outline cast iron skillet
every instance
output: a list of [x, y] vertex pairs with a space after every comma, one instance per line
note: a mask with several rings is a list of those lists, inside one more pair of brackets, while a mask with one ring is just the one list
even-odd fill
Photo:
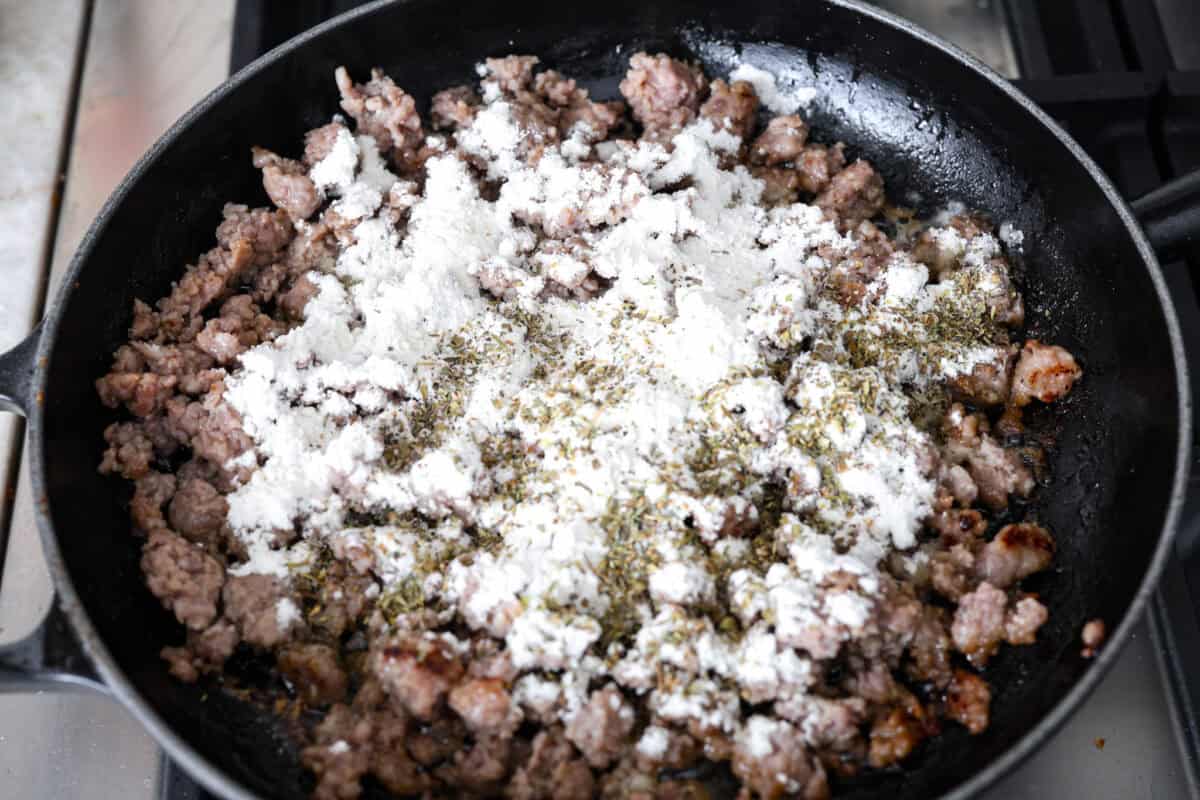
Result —
[[[1040, 744], [1094, 687], [1138, 617], [1168, 553], [1185, 486], [1191, 426], [1187, 376], [1178, 325], [1148, 238], [1105, 176], [1055, 124], [993, 72], [956, 49], [905, 22], [849, 0], [795, 3], [749, 0], [714, 7], [682, 0], [653, 4], [632, 0], [587, 4], [413, 0], [377, 3], [338, 18], [282, 46], [239, 73], [192, 110], [161, 139], [114, 193], [85, 239], [40, 330], [0, 361], [0, 393], [9, 409], [26, 415], [39, 526], [68, 630], [57, 617], [23, 647], [6, 652], [0, 682], [8, 688], [98, 685], [126, 704], [172, 756], [213, 792], [231, 798], [304, 796], [310, 784], [271, 717], [215, 691], [181, 685], [168, 677], [157, 651], [182, 633], [143, 586], [121, 487], [97, 474], [103, 428], [112, 417], [96, 400], [92, 381], [107, 370], [111, 353], [126, 337], [132, 299], [161, 297], [189, 260], [210, 247], [223, 202], [268, 203], [248, 159], [251, 144], [297, 153], [305, 130], [327, 121], [338, 106], [332, 72], [341, 63], [360, 79], [378, 64], [423, 104], [437, 88], [475, 80], [472, 66], [484, 56], [533, 52], [602, 96], [612, 96], [629, 55], [641, 48], [700, 58], [710, 76], [724, 75], [735, 55], [772, 71], [794, 70], [820, 93], [808, 117], [821, 137], [843, 140], [883, 171], [891, 196], [928, 210], [955, 199], [1025, 231], [1024, 275], [1030, 335], [1063, 344], [1080, 358], [1087, 376], [1064, 408], [1044, 412], [1060, 436], [1051, 457], [1053, 479], [1027, 511], [1050, 526], [1060, 545], [1055, 571], [1034, 583], [1052, 613], [1035, 646], [1007, 649], [986, 671], [995, 689], [991, 728], [977, 738], [954, 726], [902, 768], [841, 785], [846, 797], [963, 797], [982, 789]], [[1197, 230], [1197, 178], [1142, 201], [1151, 239], [1163, 247], [1179, 243]], [[1080, 658], [1079, 632], [1087, 618], [1106, 619], [1112, 643], [1092, 662]]]

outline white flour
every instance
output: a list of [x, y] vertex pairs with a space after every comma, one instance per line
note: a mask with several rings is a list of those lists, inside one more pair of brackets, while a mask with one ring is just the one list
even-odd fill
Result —
[[763, 105], [770, 110], [782, 114], [791, 114], [808, 106], [818, 93], [816, 88], [792, 85], [780, 88], [777, 76], [765, 70], [746, 63], [740, 63], [730, 74], [730, 80], [742, 80], [751, 84]]
[[[230, 498], [230, 522], [252, 556], [233, 572], [282, 574], [309, 559], [315, 541], [362, 544], [385, 596], [402, 589], [505, 642], [517, 669], [543, 671], [520, 678], [513, 695], [528, 709], [555, 707], [568, 720], [586, 697], [588, 680], [605, 675], [649, 696], [663, 719], [699, 719], [746, 736], [754, 752], [770, 748], [774, 722], [762, 716], [742, 721], [738, 695], [760, 702], [802, 696], [813, 679], [811, 658], [833, 657], [845, 641], [871, 635], [879, 596], [878, 563], [891, 549], [912, 547], [935, 491], [917, 456], [931, 441], [911, 424], [903, 386], [968, 371], [979, 354], [969, 343], [945, 354], [946, 364], [831, 365], [795, 348], [803, 340], [821, 340], [845, 354], [843, 332], [901, 330], [908, 336], [928, 336], [911, 312], [932, 310], [947, 287], [927, 286], [925, 267], [897, 258], [868, 289], [877, 310], [845, 311], [821, 295], [829, 260], [855, 247], [813, 206], [761, 207], [762, 184], [741, 167], [720, 169], [719, 159], [740, 141], [702, 121], [679, 133], [670, 152], [654, 143], [599, 147], [603, 163], [581, 162], [591, 148], [581, 139], [548, 148], [530, 167], [507, 103], [496, 95], [457, 142], [502, 183], [497, 201], [484, 200], [464, 161], [449, 153], [430, 158], [425, 186], [401, 231], [381, 211], [395, 184], [369, 138], [342, 133], [311, 176], [345, 219], [360, 220], [333, 273], [309, 276], [319, 288], [298, 328], [244, 354], [225, 396], [241, 414], [262, 465]], [[593, 271], [612, 286], [587, 302], [544, 293], [550, 284], [576, 286]], [[749, 76], [769, 107], [793, 111], [802, 99], [767, 87], [758, 71], [743, 64], [733, 77]], [[654, 676], [660, 662], [691, 676], [690, 683], [659, 687]], [[298, 525], [305, 536], [288, 551], [271, 549], [274, 533]], [[764, 563], [749, 544], [755, 535], [773, 539], [778, 563]], [[667, 747], [665, 730], [649, 728], [638, 748], [650, 755]], [[761, 529], [763, 509], [773, 495], [784, 505], [773, 530]], [[723, 592], [733, 599], [731, 626], [708, 610]], [[377, 525], [351, 526], [350, 511], [375, 516]], [[789, 348], [795, 359], [783, 382], [776, 367]], [[480, 282], [504, 293], [502, 302], [481, 293]], [[972, 242], [972, 257], [983, 263], [988, 247]], [[571, 241], [538, 240], [536, 227]]]

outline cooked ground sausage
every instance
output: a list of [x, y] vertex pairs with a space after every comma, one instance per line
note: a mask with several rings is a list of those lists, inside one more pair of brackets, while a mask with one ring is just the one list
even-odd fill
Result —
[[775, 117], [770, 120], [766, 128], [754, 141], [751, 147], [750, 156], [752, 162], [774, 166], [795, 161], [803, 154], [809, 131], [807, 124], [795, 114]]
[[[977, 672], [1003, 645], [1032, 645], [1049, 611], [1021, 582], [1050, 567], [1056, 547], [1051, 533], [1034, 522], [1012, 522], [987, 540], [991, 515], [1032, 492], [1041, 452], [1028, 446], [1021, 408], [1065, 397], [1083, 372], [1062, 347], [1014, 338], [1025, 310], [987, 218], [961, 213], [908, 239], [877, 219], [887, 204], [882, 178], [867, 160], [847, 165], [843, 144], [815, 144], [798, 113], [774, 117], [758, 132], [759, 99], [751, 83], [706, 78], [698, 67], [663, 54], [636, 53], [619, 88], [626, 101], [593, 99], [577, 81], [524, 55], [485, 59], [479, 85], [446, 88], [431, 98], [429, 139], [413, 98], [377, 69], [361, 84], [337, 70], [343, 118], [309, 131], [295, 159], [256, 147], [250, 155], [275, 210], [226, 205], [213, 248], [191, 264], [158, 303], [134, 301], [128, 337], [95, 387], [102, 403], [122, 416], [106, 428], [101, 471], [133, 482], [129, 508], [148, 588], [186, 629], [183, 643], [160, 651], [170, 673], [186, 683], [219, 677], [233, 687], [242, 654], [274, 660], [277, 701], [303, 714], [302, 763], [316, 776], [315, 798], [354, 798], [371, 789], [406, 795], [506, 796], [510, 798], [691, 797], [698, 785], [659, 773], [727, 761], [747, 796], [823, 798], [832, 778], [901, 763], [948, 718], [979, 734], [988, 727], [992, 687]], [[894, 275], [932, 276], [931, 293], [963, 280], [988, 287], [978, 312], [992, 323], [969, 367], [930, 379], [914, 461], [932, 499], [917, 512], [918, 542], [889, 552], [879, 571], [879, 595], [864, 594], [857, 572], [822, 568], [816, 600], [778, 590], [770, 602], [803, 606], [805, 624], [784, 625], [775, 608], [730, 605], [731, 586], [690, 585], [685, 562], [678, 583], [650, 581], [630, 638], [550, 654], [532, 670], [505, 641], [530, 603], [524, 589], [465, 581], [443, 608], [425, 596], [428, 584], [398, 584], [384, 575], [366, 538], [386, 525], [405, 536], [410, 525], [447, 552], [411, 554], [413, 560], [488, 557], [483, 526], [459, 505], [377, 515], [363, 502], [365, 526], [304, 540], [304, 570], [279, 567], [277, 549], [298, 541], [301, 523], [272, 525], [263, 542], [241, 538], [230, 515], [240, 489], [271, 465], [226, 394], [252, 347], [279, 342], [306, 319], [331, 274], [353, 293], [341, 255], [363, 244], [357, 216], [314, 170], [349, 133], [403, 179], [371, 199], [398, 244], [418, 228], [427, 159], [448, 151], [468, 166], [465, 192], [491, 204], [511, 189], [462, 143], [499, 109], [516, 124], [513, 156], [533, 166], [569, 167], [573, 184], [604, 186], [625, 158], [687, 158], [685, 125], [721, 143], [719, 169], [736, 171], [757, 216], [829, 230], [814, 250], [825, 270], [813, 286], [781, 285], [776, 306], [810, 290], [847, 320], [881, 307]], [[511, 209], [516, 236], [502, 245], [534, 265], [527, 273], [496, 257], [469, 274], [483, 297], [565, 304], [588, 302], [619, 285], [596, 255], [592, 239], [639, 214], [650, 218], [661, 192], [699, 192], [700, 173], [681, 180], [664, 170], [662, 179], [648, 171], [565, 207], [553, 207], [543, 186], [522, 187], [534, 199]], [[655, 506], [637, 525], [660, 513], [689, 531], [687, 559], [737, 562], [750, 581], [777, 583], [787, 537], [807, 537], [814, 506], [832, 497], [841, 478], [800, 463], [764, 466], [716, 464], [761, 488], [763, 501], [705, 491], [707, 506], [679, 514]], [[675, 613], [698, 627], [692, 652], [569, 684], [542, 680], [560, 669], [621, 659], [655, 613]], [[811, 341], [797, 312], [766, 331], [786, 373], [796, 352], [825, 367], [847, 361], [849, 341]], [[748, 651], [732, 702], [738, 723], [722, 726], [713, 696], [735, 658], [711, 645], [717, 630]], [[414, 402], [405, 378], [381, 400], [343, 390], [347, 409]], [[691, 222], [681, 217], [646, 238], [685, 253]], [[760, 440], [761, 411], [739, 401], [728, 414]], [[1082, 631], [1085, 657], [1103, 640], [1103, 624], [1094, 619]], [[601, 391], [605, 370], [592, 367], [572, 393]], [[686, 679], [688, 691], [670, 700], [660, 688]], [[357, 505], [356, 487], [337, 485], [341, 501]], [[504, 459], [480, 443], [479, 460]], [[877, 399], [863, 391], [854, 398], [866, 408]], [[528, 323], [531, 341], [549, 334]], [[841, 433], [859, 435], [848, 416]]]
[[835, 174], [814, 200], [815, 204], [834, 216], [842, 227], [849, 228], [873, 217], [882, 209], [885, 199], [882, 179], [868, 162], [860, 159]]
[[1071, 353], [1056, 345], [1044, 345], [1035, 340], [1029, 340], [1024, 344], [1013, 375], [1012, 402], [1021, 407], [1036, 399], [1044, 403], [1050, 403], [1066, 395], [1083, 373]]
[[192, 630], [202, 630], [212, 623], [217, 614], [217, 602], [225, 577], [221, 564], [200, 548], [165, 528], [150, 531], [143, 549], [141, 564], [148, 586], [168, 610], [172, 610], [178, 620]]
[[699, 110], [702, 94], [706, 85], [702, 73], [696, 68], [662, 54], [652, 56], [645, 53], [637, 53], [630, 60], [630, 68], [620, 85], [620, 91], [629, 104], [633, 117], [650, 132], [667, 131], [678, 128], [693, 120]]

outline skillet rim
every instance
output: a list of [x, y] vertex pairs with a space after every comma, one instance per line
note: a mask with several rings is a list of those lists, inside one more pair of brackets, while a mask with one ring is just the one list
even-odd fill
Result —
[[[942, 796], [946, 800], [962, 800], [984, 790], [1030, 755], [1072, 715], [1108, 671], [1138, 622], [1169, 558], [1187, 490], [1193, 425], [1188, 364], [1176, 312], [1157, 258], [1128, 203], [1096, 163], [1058, 123], [996, 71], [957, 46], [892, 13], [865, 4], [860, 0], [821, 0], [828, 6], [843, 8], [897, 30], [946, 55], [986, 79], [1053, 134], [1086, 171], [1110, 203], [1141, 256], [1161, 305], [1172, 352], [1177, 386], [1179, 429], [1174, 477], [1163, 527], [1155, 552], [1119, 625], [1108, 637], [1109, 643], [1068, 692], [1060, 697], [1027, 734], [974, 775]], [[60, 605], [108, 693], [121, 702], [171, 758], [211, 792], [234, 800], [254, 800], [257, 796], [193, 749], [151, 706], [116, 663], [92, 623], [69, 576], [50, 516], [46, 490], [43, 426], [44, 404], [36, 403], [29, 410], [30, 464], [36, 498], [35, 514], [44, 553]], [[408, 0], [377, 0], [333, 18], [279, 45], [227, 79], [181, 117], [141, 157], [113, 191], [86, 232], [46, 312], [37, 349], [33, 391], [40, 393], [44, 388], [53, 347], [66, 303], [99, 237], [131, 189], [177, 139], [186, 133], [194, 122], [233, 91], [285, 55], [333, 29]]]

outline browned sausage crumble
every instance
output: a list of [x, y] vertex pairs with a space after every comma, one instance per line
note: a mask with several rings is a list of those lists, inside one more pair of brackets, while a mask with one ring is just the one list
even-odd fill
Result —
[[[1034, 521], [990, 524], [1035, 489], [1034, 449], [1021, 443], [1023, 408], [1066, 396], [1083, 371], [1063, 347], [1018, 338], [1025, 312], [990, 220], [965, 212], [905, 233], [889, 226], [883, 179], [841, 144], [818, 144], [797, 112], [765, 119], [751, 83], [708, 79], [695, 64], [638, 52], [619, 88], [625, 101], [596, 102], [574, 81], [523, 55], [485, 61], [480, 87], [456, 86], [434, 95], [427, 128], [412, 97], [377, 69], [364, 84], [337, 70], [343, 117], [307, 133], [299, 161], [256, 147], [251, 156], [275, 209], [227, 205], [213, 247], [154, 304], [135, 301], [128, 339], [96, 386], [103, 404], [129, 413], [106, 429], [102, 471], [133, 482], [130, 510], [148, 588], [185, 628], [186, 639], [161, 651], [173, 675], [185, 683], [215, 677], [239, 649], [274, 662], [278, 712], [292, 720], [318, 798], [357, 798], [367, 777], [396, 795], [550, 798], [706, 796], [687, 771], [706, 762], [727, 763], [746, 797], [828, 797], [839, 777], [900, 763], [950, 720], [976, 735], [988, 729], [991, 692], [985, 667], [1003, 645], [1031, 645], [1049, 612], [1021, 583], [1053, 562], [1054, 537]], [[1094, 620], [1082, 634], [1089, 655], [1101, 644], [1104, 625]]]

